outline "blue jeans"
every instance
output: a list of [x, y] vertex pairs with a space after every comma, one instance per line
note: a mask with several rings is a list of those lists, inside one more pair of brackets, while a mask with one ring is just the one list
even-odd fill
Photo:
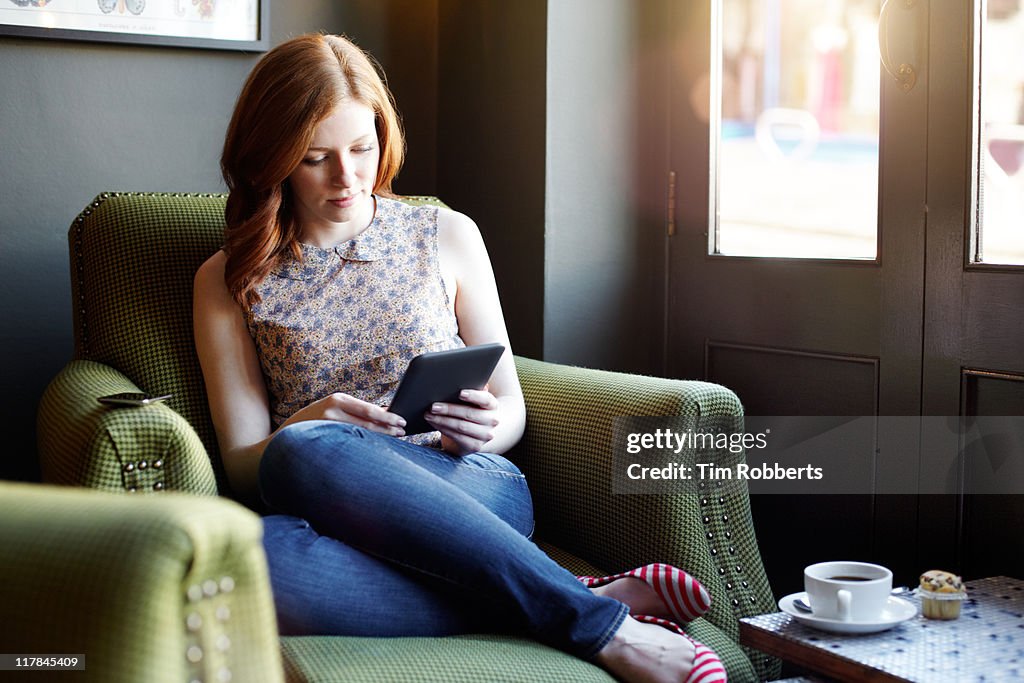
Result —
[[260, 465], [259, 484], [264, 502], [276, 513], [264, 518], [264, 542], [280, 629], [283, 634], [382, 636], [434, 636], [476, 632], [527, 633], [543, 643], [589, 659], [607, 643], [629, 612], [622, 602], [597, 596], [532, 543], [533, 515], [530, 494], [522, 473], [500, 455], [477, 453], [460, 458], [344, 423], [308, 420], [282, 429], [266, 448]]

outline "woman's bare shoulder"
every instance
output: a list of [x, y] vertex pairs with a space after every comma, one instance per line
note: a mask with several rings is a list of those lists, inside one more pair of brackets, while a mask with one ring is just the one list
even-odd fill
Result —
[[225, 272], [227, 256], [224, 250], [219, 250], [202, 264], [195, 274], [194, 284], [196, 294], [222, 293], [227, 291], [225, 280]]
[[208, 258], [198, 269], [196, 277], [197, 281], [201, 278], [205, 280], [218, 276], [222, 279], [225, 271], [227, 256], [222, 248]]
[[444, 207], [439, 207], [437, 220], [439, 244], [444, 248], [446, 247], [460, 250], [477, 247], [482, 241], [481, 233], [476, 223], [468, 216], [460, 212]]

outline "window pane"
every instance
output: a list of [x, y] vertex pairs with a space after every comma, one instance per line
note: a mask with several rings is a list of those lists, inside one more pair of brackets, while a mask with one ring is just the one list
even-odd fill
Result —
[[1021, 50], [1024, 39], [1024, 15], [1020, 0], [988, 0], [984, 13], [981, 35], [980, 135], [978, 161], [979, 213], [974, 253], [976, 262], [995, 264], [1024, 264], [1024, 229], [1021, 224], [1024, 213], [1024, 59]]
[[877, 253], [877, 215], [879, 92], [878, 20], [880, 0], [720, 0], [721, 116], [718, 149], [718, 230], [712, 253], [743, 256], [771, 256], [809, 258], [875, 258]]

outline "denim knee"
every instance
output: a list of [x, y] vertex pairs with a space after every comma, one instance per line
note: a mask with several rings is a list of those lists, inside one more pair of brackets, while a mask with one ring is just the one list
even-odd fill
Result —
[[[346, 423], [326, 420], [309, 420], [283, 427], [266, 446], [258, 470], [258, 486], [263, 502], [275, 509], [282, 509], [282, 503], [304, 495], [308, 488], [308, 475], [321, 469], [317, 461], [324, 456], [329, 456], [337, 462], [349, 451], [342, 446], [349, 438], [364, 439], [368, 433], [364, 428]], [[317, 448], [317, 442], [326, 437], [331, 439], [330, 449]]]

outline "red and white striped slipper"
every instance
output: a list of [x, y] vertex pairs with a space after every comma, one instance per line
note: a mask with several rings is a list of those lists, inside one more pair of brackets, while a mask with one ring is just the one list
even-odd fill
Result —
[[619, 574], [603, 577], [577, 576], [588, 588], [602, 586], [621, 578], [632, 577], [646, 581], [668, 608], [676, 623], [687, 623], [706, 613], [710, 607], [711, 599], [707, 590], [693, 577], [684, 571], [670, 565], [659, 563], [654, 563]]
[[683, 683], [727, 683], [727, 675], [723, 664], [715, 652], [709, 647], [687, 635], [679, 625], [671, 621], [664, 619], [647, 615], [631, 615], [638, 621], [658, 625], [674, 632], [688, 639], [695, 647], [695, 653], [693, 667]]

